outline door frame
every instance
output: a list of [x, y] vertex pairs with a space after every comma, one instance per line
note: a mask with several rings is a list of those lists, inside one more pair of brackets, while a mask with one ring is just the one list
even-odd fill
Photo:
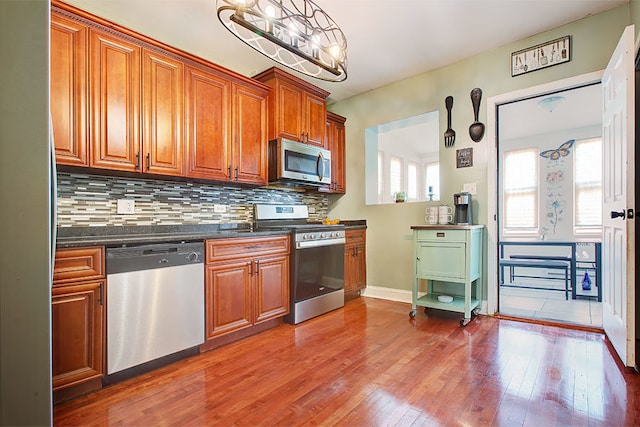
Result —
[[488, 213], [486, 226], [487, 230], [487, 314], [492, 316], [496, 313], [498, 298], [498, 220], [498, 192], [497, 188], [498, 180], [498, 146], [497, 109], [499, 105], [522, 100], [533, 97], [542, 96], [552, 93], [601, 82], [604, 70], [584, 74], [515, 91], [494, 96], [487, 99], [487, 144], [488, 149], [487, 168], [487, 199]]

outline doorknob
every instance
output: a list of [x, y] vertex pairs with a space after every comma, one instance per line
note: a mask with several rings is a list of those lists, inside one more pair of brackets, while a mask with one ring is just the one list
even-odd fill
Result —
[[610, 214], [611, 218], [614, 219], [620, 217], [623, 219], [627, 218], [626, 217], [626, 213], [624, 209], [623, 211], [619, 212], [611, 211]]

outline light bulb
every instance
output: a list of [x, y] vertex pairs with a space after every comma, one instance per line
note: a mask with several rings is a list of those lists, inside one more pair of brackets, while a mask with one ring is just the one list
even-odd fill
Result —
[[289, 26], [289, 30], [291, 38], [291, 45], [296, 48], [298, 48], [298, 34], [297, 29], [294, 23], [290, 23]]
[[270, 18], [274, 18], [275, 16], [275, 8], [271, 5], [267, 5], [265, 9], [265, 11], [266, 15]]
[[319, 37], [316, 35], [314, 35], [311, 40], [311, 46], [312, 56], [315, 60], [319, 58]]
[[265, 31], [269, 33], [273, 33], [273, 24], [272, 20], [275, 16], [275, 10], [273, 6], [271, 5], [267, 5], [265, 9], [265, 14], [267, 15], [267, 19], [265, 19]]
[[339, 45], [335, 44], [330, 47], [330, 51], [329, 52], [332, 58], [332, 68], [337, 69], [337, 63], [342, 63], [343, 59], [343, 53], [342, 49]]

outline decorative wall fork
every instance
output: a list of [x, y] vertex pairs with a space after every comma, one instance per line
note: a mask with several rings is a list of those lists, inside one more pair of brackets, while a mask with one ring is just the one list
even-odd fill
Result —
[[447, 128], [444, 134], [444, 139], [445, 147], [452, 147], [455, 142], [455, 137], [456, 133], [451, 127], [451, 112], [453, 104], [453, 97], [448, 95], [445, 99], [445, 104], [447, 111]]

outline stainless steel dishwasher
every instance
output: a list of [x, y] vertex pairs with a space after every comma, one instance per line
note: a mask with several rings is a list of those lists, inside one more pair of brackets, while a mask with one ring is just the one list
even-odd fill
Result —
[[204, 343], [204, 246], [203, 242], [156, 244], [106, 249], [107, 288], [107, 374], [110, 375]]

